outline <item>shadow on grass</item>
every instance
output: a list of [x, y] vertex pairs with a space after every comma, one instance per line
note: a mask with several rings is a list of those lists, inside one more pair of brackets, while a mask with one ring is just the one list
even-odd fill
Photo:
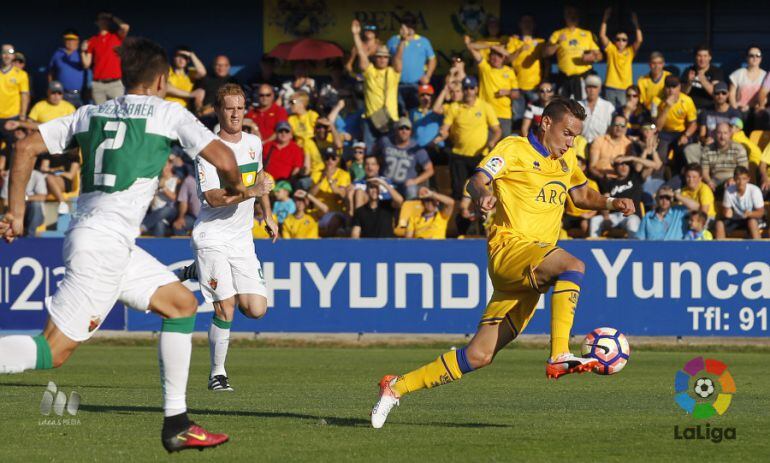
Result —
[[[66, 388], [70, 388], [79, 390], [83, 389], [94, 388], [115, 389], [118, 388], [125, 389], [125, 386], [96, 385], [83, 385], [65, 384], [55, 383], [59, 389]], [[40, 388], [44, 388], [40, 390], [43, 390], [47, 385], [47, 383], [0, 383], [0, 388], [9, 387], [21, 387]]]
[[[321, 419], [327, 426], [352, 427], [369, 427], [371, 422], [367, 419], [340, 417], [321, 416], [288, 412], [248, 411], [201, 409], [189, 409], [189, 413], [193, 415], [209, 415], [255, 417], [266, 418], [283, 418], [311, 420], [321, 423]], [[114, 405], [97, 405], [81, 404], [79, 410], [81, 411], [124, 414], [133, 413], [156, 413], [161, 414], [163, 410], [159, 407]], [[458, 423], [436, 422], [428, 422], [424, 423], [399, 423], [408, 425], [433, 426], [459, 428], [510, 428], [510, 425], [486, 423]]]

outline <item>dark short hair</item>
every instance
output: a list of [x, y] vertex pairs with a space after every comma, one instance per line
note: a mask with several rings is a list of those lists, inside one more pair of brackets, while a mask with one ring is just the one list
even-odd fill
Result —
[[704, 212], [701, 210], [697, 210], [699, 211], [695, 211], [691, 212], [691, 216], [696, 217], [698, 217], [703, 223], [707, 223], [708, 219], [708, 215]]
[[586, 113], [584, 107], [574, 100], [560, 97], [554, 97], [545, 108], [542, 115], [543, 118], [548, 117], [555, 122], [561, 121], [566, 114], [570, 114], [583, 122], [586, 118]]
[[702, 166], [698, 163], [689, 163], [685, 168], [685, 173], [691, 171], [693, 171], [699, 173], [702, 177], [703, 173]]
[[366, 154], [364, 160], [365, 161], [368, 159], [372, 159], [376, 160], [378, 164], [380, 164], [380, 160], [378, 156], [374, 154]]
[[138, 37], [127, 37], [117, 51], [121, 59], [122, 81], [127, 90], [140, 85], [150, 85], [159, 75], [168, 73], [169, 65], [165, 50], [158, 44], [146, 38]]
[[705, 44], [699, 44], [694, 50], [694, 55], [696, 55], [700, 52], [703, 51], [707, 51], [710, 55], [712, 54], [711, 50], [709, 46]]
[[749, 176], [749, 170], [745, 167], [741, 165], [740, 165], [735, 168], [734, 173], [734, 177], [745, 174], [745, 175]]

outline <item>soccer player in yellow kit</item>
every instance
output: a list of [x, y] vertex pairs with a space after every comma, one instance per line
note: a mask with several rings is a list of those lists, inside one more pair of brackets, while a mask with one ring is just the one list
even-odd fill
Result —
[[[475, 335], [466, 347], [445, 353], [432, 362], [401, 376], [387, 375], [380, 380], [380, 396], [371, 413], [372, 427], [383, 427], [389, 413], [403, 395], [425, 388], [430, 388], [458, 380], [465, 374], [490, 364], [497, 352], [516, 338], [524, 329], [533, 315], [540, 295], [553, 286], [551, 332], [551, 354], [546, 365], [546, 377], [557, 378], [563, 375], [590, 371], [598, 362], [594, 359], [578, 357], [569, 352], [568, 342], [584, 271], [584, 263], [556, 245], [567, 195], [581, 209], [621, 211], [626, 217], [634, 212], [633, 201], [623, 198], [605, 197], [587, 187], [586, 177], [579, 167], [572, 147], [575, 139], [582, 131], [585, 111], [576, 101], [556, 98], [545, 108], [539, 128], [527, 137], [506, 137], [481, 162], [469, 182], [468, 189], [475, 204], [484, 213], [496, 210], [488, 241], [489, 273], [494, 290]], [[486, 187], [493, 182], [493, 192]]]

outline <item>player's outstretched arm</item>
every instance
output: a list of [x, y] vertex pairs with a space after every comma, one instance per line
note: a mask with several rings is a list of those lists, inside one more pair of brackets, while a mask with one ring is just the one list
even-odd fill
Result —
[[35, 164], [37, 156], [47, 152], [47, 148], [40, 133], [36, 132], [28, 137], [17, 142], [15, 147], [10, 175], [9, 198], [9, 210], [0, 224], [0, 234], [6, 241], [10, 242], [23, 234], [23, 222], [26, 205], [25, 190]]
[[629, 216], [635, 212], [635, 207], [633, 201], [627, 198], [614, 198], [604, 196], [592, 189], [587, 187], [587, 185], [582, 185], [584, 186], [572, 189], [569, 193], [575, 205], [581, 209], [594, 210], [605, 210], [622, 212], [625, 216]]

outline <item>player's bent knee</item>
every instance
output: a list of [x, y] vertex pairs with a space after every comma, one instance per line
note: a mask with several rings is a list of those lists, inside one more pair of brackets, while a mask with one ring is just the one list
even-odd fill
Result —
[[581, 273], [585, 273], [585, 265], [583, 261], [571, 255], [570, 257], [565, 263], [563, 271], [576, 271]]
[[256, 319], [260, 319], [266, 314], [267, 308], [267, 301], [265, 297], [254, 295], [243, 300], [239, 301], [239, 307], [242, 314], [249, 318]]
[[483, 351], [479, 349], [473, 349], [469, 347], [466, 351], [466, 357], [471, 367], [475, 370], [489, 365], [493, 362], [494, 356], [494, 352], [489, 352]]

